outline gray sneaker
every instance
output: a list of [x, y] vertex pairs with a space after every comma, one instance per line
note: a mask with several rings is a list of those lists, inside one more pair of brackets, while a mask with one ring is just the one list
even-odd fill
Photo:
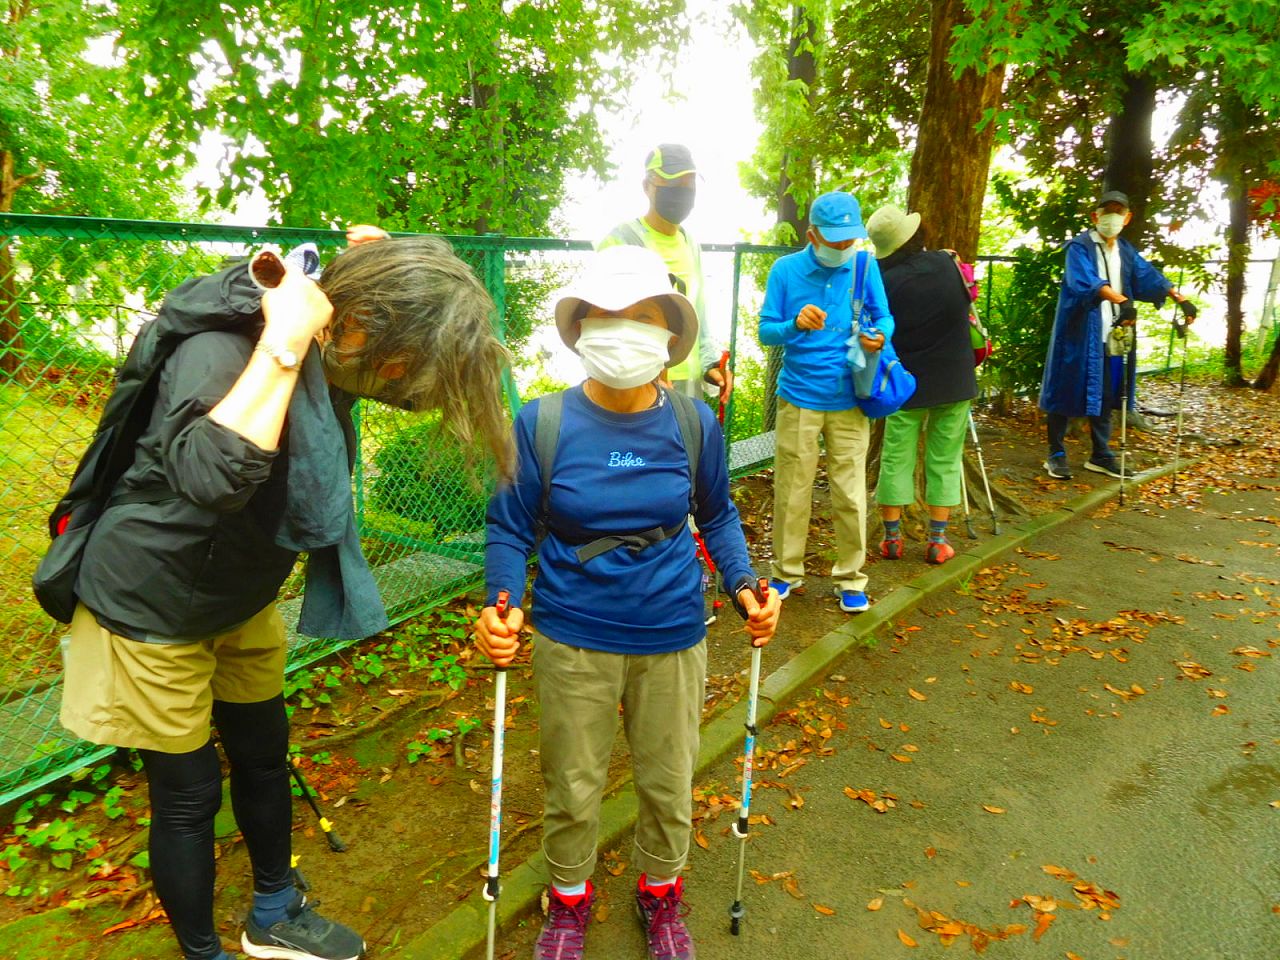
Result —
[[637, 890], [636, 898], [638, 919], [646, 935], [649, 960], [695, 960], [696, 954], [690, 935], [683, 918], [688, 909], [683, 901], [683, 878], [677, 878], [664, 896], [656, 896], [642, 885]]
[[1047, 474], [1052, 478], [1062, 480], [1071, 479], [1073, 475], [1070, 470], [1068, 464], [1065, 454], [1051, 455], [1044, 463], [1043, 466]]
[[318, 901], [310, 901], [301, 893], [287, 908], [286, 918], [265, 928], [255, 923], [251, 911], [241, 938], [241, 948], [246, 955], [263, 960], [359, 960], [364, 956], [365, 943], [362, 937], [346, 926], [324, 918], [315, 911]]
[[1126, 468], [1122, 475], [1120, 459], [1115, 457], [1100, 459], [1091, 459], [1085, 462], [1085, 469], [1094, 472], [1101, 473], [1116, 479], [1132, 479], [1133, 473], [1131, 469]]

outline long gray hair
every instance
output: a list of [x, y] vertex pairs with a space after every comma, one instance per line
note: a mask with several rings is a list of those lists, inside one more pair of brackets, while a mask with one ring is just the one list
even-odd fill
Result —
[[509, 426], [502, 398], [502, 370], [511, 357], [493, 332], [494, 301], [471, 269], [443, 239], [422, 236], [393, 238], [359, 244], [340, 253], [325, 269], [319, 283], [333, 306], [332, 336], [337, 340], [352, 321], [367, 333], [367, 340], [349, 360], [373, 371], [386, 362], [404, 363], [405, 375], [388, 383], [387, 399], [415, 410], [440, 410], [443, 426], [467, 448], [482, 445], [492, 452], [502, 477], [510, 476], [513, 463]]

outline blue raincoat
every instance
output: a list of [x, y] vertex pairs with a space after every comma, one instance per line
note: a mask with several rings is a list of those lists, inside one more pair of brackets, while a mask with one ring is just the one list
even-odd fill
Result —
[[[1087, 231], [1070, 240], [1066, 248], [1066, 265], [1043, 376], [1039, 405], [1043, 411], [1071, 417], [1097, 416], [1102, 415], [1106, 334], [1099, 291], [1108, 282], [1098, 269], [1095, 234]], [[1173, 285], [1141, 256], [1129, 241], [1119, 238], [1122, 277], [1122, 293], [1132, 299], [1161, 306]]]

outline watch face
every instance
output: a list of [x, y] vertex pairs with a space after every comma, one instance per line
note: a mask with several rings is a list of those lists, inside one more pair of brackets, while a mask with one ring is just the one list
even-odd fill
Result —
[[293, 351], [285, 349], [280, 351], [278, 357], [280, 364], [287, 369], [291, 369], [296, 368], [299, 364], [298, 357]]

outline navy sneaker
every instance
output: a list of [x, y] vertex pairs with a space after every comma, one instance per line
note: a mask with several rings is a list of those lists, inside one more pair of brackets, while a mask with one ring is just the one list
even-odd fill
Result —
[[318, 901], [310, 901], [300, 893], [286, 909], [286, 918], [265, 928], [255, 923], [251, 911], [247, 919], [241, 942], [242, 951], [248, 956], [265, 960], [358, 960], [364, 956], [365, 943], [362, 937], [346, 926], [324, 918], [315, 911]]
[[683, 879], [678, 877], [661, 897], [643, 887], [643, 878], [636, 894], [637, 916], [646, 936], [649, 960], [695, 960], [695, 950], [683, 917], [688, 912], [683, 900]]
[[803, 582], [802, 578], [794, 581], [787, 581], [775, 578], [771, 578], [769, 582], [772, 589], [777, 592], [780, 601], [787, 599], [793, 588], [801, 586]]
[[1108, 458], [1097, 459], [1091, 458], [1084, 464], [1085, 469], [1094, 472], [1101, 473], [1116, 479], [1132, 479], [1133, 475], [1132, 471], [1126, 469], [1122, 474], [1120, 459], [1113, 456]]
[[846, 613], [861, 613], [869, 609], [870, 603], [865, 593], [861, 591], [841, 590], [838, 586], [835, 590], [836, 596], [840, 598], [839, 608]]
[[1051, 478], [1062, 480], [1072, 479], [1072, 475], [1065, 454], [1056, 454], [1051, 456], [1045, 461], [1043, 465], [1046, 472]]

